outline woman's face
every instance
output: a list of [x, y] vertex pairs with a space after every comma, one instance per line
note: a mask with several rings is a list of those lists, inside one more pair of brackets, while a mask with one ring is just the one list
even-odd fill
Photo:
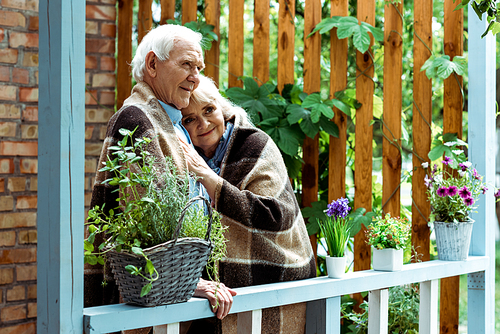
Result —
[[183, 116], [182, 123], [188, 132], [194, 145], [202, 150], [205, 156], [212, 158], [225, 130], [224, 119], [220, 108], [216, 102], [213, 99], [212, 101], [201, 105], [191, 101], [191, 102], [187, 108], [182, 109], [182, 114]]

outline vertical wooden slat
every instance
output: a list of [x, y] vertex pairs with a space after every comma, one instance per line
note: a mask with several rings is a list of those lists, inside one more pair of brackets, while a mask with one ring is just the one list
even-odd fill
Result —
[[413, 155], [412, 202], [412, 245], [419, 257], [412, 257], [427, 262], [430, 258], [430, 230], [427, 221], [430, 214], [430, 205], [427, 199], [426, 188], [424, 183], [424, 179], [426, 172], [421, 166], [422, 162], [429, 162], [428, 154], [430, 150], [431, 140], [432, 105], [432, 82], [427, 78], [425, 73], [420, 70], [425, 61], [430, 57], [432, 45], [432, 0], [422, 0], [414, 3], [414, 68], [413, 74], [414, 76], [413, 93], [413, 132], [414, 136], [413, 145]]
[[[457, 133], [458, 138], [462, 138], [462, 120], [463, 100], [461, 88], [462, 84], [462, 78], [452, 74], [449, 78], [444, 80], [443, 133]], [[440, 318], [440, 333], [458, 333], [459, 317], [459, 302], [460, 278], [458, 276], [441, 279]], [[454, 9], [457, 4], [450, 0], [444, 0], [444, 48], [445, 54], [450, 56], [450, 61], [455, 56], [463, 54], [463, 9], [456, 11]]]
[[197, 20], [197, 0], [183, 0], [182, 3], [182, 24], [184, 24], [188, 22], [195, 21]]
[[400, 216], [400, 190], [402, 157], [400, 148], [401, 142], [402, 79], [402, 52], [403, 48], [402, 33], [403, 23], [401, 13], [403, 13], [403, 2], [396, 4], [386, 4], [385, 8], [384, 33], [384, 109], [383, 116], [384, 124], [383, 131], [384, 135], [383, 142], [383, 165], [382, 169], [383, 177], [383, 191], [382, 202], [385, 204], [382, 209], [393, 216]]
[[214, 26], [214, 33], [216, 33], [218, 37], [218, 41], [213, 41], [212, 44], [211, 49], [205, 52], [205, 65], [206, 65], [204, 73], [206, 76], [210, 77], [214, 80], [217, 85], [219, 85], [219, 65], [220, 43], [220, 0], [206, 0], [205, 17], [206, 23]]
[[295, 1], [289, 0], [279, 0], [279, 10], [278, 33], [278, 88], [281, 92], [285, 84], [294, 84], [294, 45], [295, 29], [294, 25], [295, 9]]
[[[40, 0], [39, 39], [39, 91], [38, 108], [39, 112], [38, 127], [38, 180], [37, 215], [36, 219], [38, 238], [35, 273], [37, 280], [36, 292], [38, 305], [36, 324], [36, 332], [40, 334], [65, 333], [71, 334], [82, 333], [83, 327], [83, 293], [84, 289], [83, 252], [82, 243], [84, 236], [84, 171], [85, 141], [84, 137], [85, 113], [85, 1], [77, 0], [62, 0], [56, 1]], [[35, 332], [33, 323], [6, 328], [5, 321], [9, 307], [2, 306], [2, 332]], [[11, 307], [11, 319], [15, 316], [24, 320], [25, 316], [19, 317], [26, 309], [25, 304]], [[2, 264], [6, 263], [15, 256], [7, 254], [10, 250], [2, 248]]]
[[270, 32], [270, 23], [269, 19], [270, 5], [270, 0], [255, 0], [254, 17], [254, 31], [253, 54], [253, 75], [257, 80], [259, 84], [266, 83], [269, 79], [269, 54], [270, 40], [269, 36]]
[[[339, 109], [334, 108], [335, 115], [333, 120], [339, 129], [339, 137], [337, 138], [330, 136], [329, 156], [329, 162], [336, 162], [329, 164], [329, 183], [328, 194], [329, 202], [345, 196], [346, 191], [345, 182], [346, 154], [347, 117]], [[347, 39], [339, 40], [337, 36], [337, 28], [333, 28], [330, 41], [331, 48], [330, 59], [331, 64], [330, 81], [330, 98], [335, 98], [334, 93], [343, 90], [347, 87], [347, 61], [348, 43]], [[348, 16], [348, 0], [331, 0], [331, 16]]]
[[118, 36], [117, 47], [120, 51], [117, 55], [117, 72], [116, 76], [117, 82], [117, 109], [121, 108], [125, 99], [130, 95], [131, 87], [131, 78], [129, 65], [132, 59], [132, 26], [133, 4], [133, 0], [118, 0]]
[[161, 3], [161, 15], [160, 24], [166, 24], [167, 20], [174, 19], [175, 17], [175, 0], [161, 0], [160, 5]]
[[[321, 0], [306, 0], [305, 4], [304, 23], [304, 92], [308, 94], [316, 92], [320, 92], [321, 82], [320, 70], [321, 42], [321, 37], [318, 31], [311, 37], [307, 37], [321, 20]], [[302, 168], [302, 206], [307, 207], [318, 200], [319, 141], [319, 138], [317, 134], [314, 138], [305, 137], [303, 148], [303, 156], [304, 164]], [[317, 244], [316, 235], [310, 237], [315, 256], [317, 249]]]
[[137, 27], [138, 33], [138, 44], [146, 34], [151, 30], [152, 24], [152, 12], [151, 8], [153, 0], [139, 0], [138, 19]]
[[229, 87], [243, 87], [243, 82], [237, 78], [243, 75], [243, 40], [244, 33], [243, 29], [244, 9], [244, 0], [229, 0], [229, 7], [230, 15], [229, 20], [228, 43], [228, 68], [229, 72], [228, 83]]
[[[356, 59], [357, 65], [356, 94], [356, 98], [363, 105], [356, 111], [355, 148], [355, 178], [354, 176], [355, 190], [354, 205], [355, 209], [362, 207], [370, 211], [372, 207], [372, 151], [373, 129], [370, 123], [373, 118], [373, 103], [374, 83], [372, 78], [374, 73], [372, 58], [369, 53], [371, 48], [363, 54], [358, 51]], [[365, 229], [361, 229], [355, 237], [354, 242], [354, 271], [370, 269], [371, 259], [370, 255], [371, 253], [370, 247], [366, 242]], [[366, 22], [374, 26], [375, 24], [375, 0], [358, 0], [358, 20]]]

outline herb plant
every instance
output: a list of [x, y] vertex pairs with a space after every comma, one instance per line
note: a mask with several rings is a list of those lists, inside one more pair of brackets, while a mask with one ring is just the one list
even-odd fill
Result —
[[[171, 240], [182, 211], [190, 201], [189, 190], [190, 176], [187, 172], [181, 175], [169, 157], [163, 164], [156, 161], [146, 149], [151, 142], [151, 138], [138, 138], [133, 141], [133, 131], [119, 129], [124, 138], [111, 148], [114, 158], [109, 157], [101, 171], [111, 172], [115, 176], [102, 182], [117, 187], [118, 197], [117, 207], [109, 209], [97, 206], [88, 211], [88, 225], [89, 236], [84, 242], [84, 262], [91, 264], [104, 264], [104, 255], [111, 250], [119, 251], [128, 251], [144, 257], [146, 261], [145, 268], [138, 268], [132, 265], [126, 266], [126, 270], [133, 275], [139, 275], [149, 282], [141, 289], [141, 298], [151, 290], [153, 282], [158, 279], [158, 273], [144, 252], [145, 249]], [[204, 238], [207, 230], [208, 219], [203, 207], [196, 204], [189, 207], [184, 217], [179, 237], [191, 237]], [[214, 248], [210, 256], [208, 266], [209, 276], [218, 279], [216, 264], [224, 255], [226, 248], [225, 239], [219, 216], [214, 212], [210, 238]], [[94, 244], [98, 235], [103, 235], [104, 240], [96, 249]]]
[[329, 255], [332, 257], [343, 257], [348, 241], [351, 236], [350, 232], [353, 225], [351, 218], [347, 216], [351, 209], [348, 205], [348, 200], [345, 198], [341, 198], [336, 201], [332, 201], [332, 203], [328, 205], [328, 209], [326, 211], [327, 218], [324, 220], [318, 220], [320, 228], [326, 240]]
[[410, 237], [411, 225], [407, 218], [393, 217], [389, 214], [386, 214], [384, 218], [377, 219], [367, 228], [367, 243], [376, 248], [377, 249], [385, 249], [389, 248], [400, 249], [404, 249]]

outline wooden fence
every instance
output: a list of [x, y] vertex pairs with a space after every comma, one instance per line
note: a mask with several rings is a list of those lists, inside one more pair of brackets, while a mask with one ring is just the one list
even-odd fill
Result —
[[[400, 187], [402, 158], [396, 143], [401, 138], [403, 49], [403, 2], [397, 3], [386, 2], [384, 9], [384, 63], [384, 97], [383, 184], [383, 210], [396, 216], [400, 214]], [[431, 143], [432, 103], [432, 83], [420, 69], [431, 54], [433, 0], [414, 0], [413, 93], [413, 167], [419, 167], [427, 158]], [[295, 14], [295, 1], [279, 0], [278, 47], [278, 89], [294, 81], [295, 38], [304, 38], [304, 92], [309, 93], [320, 91], [320, 67], [321, 38], [318, 32], [310, 38], [305, 38], [321, 20], [321, 0], [306, 0], [304, 16], [304, 36], [295, 36], [294, 18]], [[372, 150], [373, 130], [370, 122], [373, 118], [374, 65], [368, 51], [364, 53], [357, 52], [356, 59], [357, 72], [356, 87], [356, 99], [363, 105], [356, 113], [356, 150], [354, 184], [355, 188], [354, 207], [372, 208]], [[131, 84], [129, 66], [132, 56], [131, 41], [133, 0], [118, 0], [118, 44], [117, 83], [117, 104], [119, 108], [130, 92]], [[430, 232], [427, 224], [430, 208], [426, 198], [423, 168], [415, 168], [412, 182], [412, 242], [425, 261], [429, 260]], [[269, 0], [254, 0], [253, 76], [266, 83], [269, 78], [269, 47], [270, 43]], [[237, 77], [243, 75], [243, 46], [244, 0], [229, 0], [228, 70], [236, 76], [229, 76], [228, 87], [243, 86]], [[333, 120], [339, 127], [339, 137], [330, 139], [329, 160], [337, 162], [329, 166], [329, 201], [345, 195], [346, 131], [346, 116], [334, 108], [335, 116]], [[440, 323], [441, 331], [448, 333], [458, 332], [459, 276], [441, 280]], [[456, 4], [453, 0], [444, 0], [444, 51], [452, 58], [463, 53], [463, 10], [453, 11]], [[305, 138], [303, 149], [306, 173], [303, 174], [303, 206], [308, 206], [318, 200], [318, 163], [319, 147], [317, 138]], [[462, 106], [463, 100], [458, 80], [451, 78], [444, 82], [444, 132], [458, 133], [462, 137]], [[331, 58], [330, 96], [347, 86], [347, 39], [339, 40], [332, 30], [330, 54]], [[354, 239], [354, 267], [356, 271], [370, 269], [370, 250], [362, 229]], [[151, 0], [140, 0], [139, 4], [138, 23], [139, 41], [152, 26]], [[205, 54], [206, 69], [204, 74], [219, 82], [219, 42], [213, 42], [212, 49]], [[375, 0], [357, 0], [357, 19], [375, 26]], [[213, 25], [218, 35], [220, 25], [220, 4], [218, 0], [206, 0], [204, 15], [207, 23]], [[182, 23], [196, 20], [197, 0], [182, 0]], [[161, 0], [161, 24], [175, 17], [175, 0]], [[348, 16], [348, 0], [330, 0], [331, 16]]]

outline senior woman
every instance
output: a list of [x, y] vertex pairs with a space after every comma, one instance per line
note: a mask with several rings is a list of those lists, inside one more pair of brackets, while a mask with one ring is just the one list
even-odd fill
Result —
[[[191, 96], [189, 106], [181, 110], [183, 115], [182, 123], [189, 133], [197, 152], [189, 145], [183, 144], [189, 170], [197, 175], [211, 197], [212, 204], [221, 215], [223, 224], [227, 227], [227, 256], [220, 264], [220, 275], [222, 283], [231, 288], [308, 278], [316, 276], [315, 263], [312, 250], [304, 222], [289, 179], [285, 165], [279, 150], [271, 138], [250, 123], [244, 110], [233, 105], [221, 96], [215, 84], [209, 79], [200, 75], [200, 84]], [[267, 309], [263, 310], [262, 333], [284, 333], [288, 334], [304, 332], [306, 307], [304, 303]], [[219, 323], [219, 333], [236, 333], [236, 315], [230, 315]]]

